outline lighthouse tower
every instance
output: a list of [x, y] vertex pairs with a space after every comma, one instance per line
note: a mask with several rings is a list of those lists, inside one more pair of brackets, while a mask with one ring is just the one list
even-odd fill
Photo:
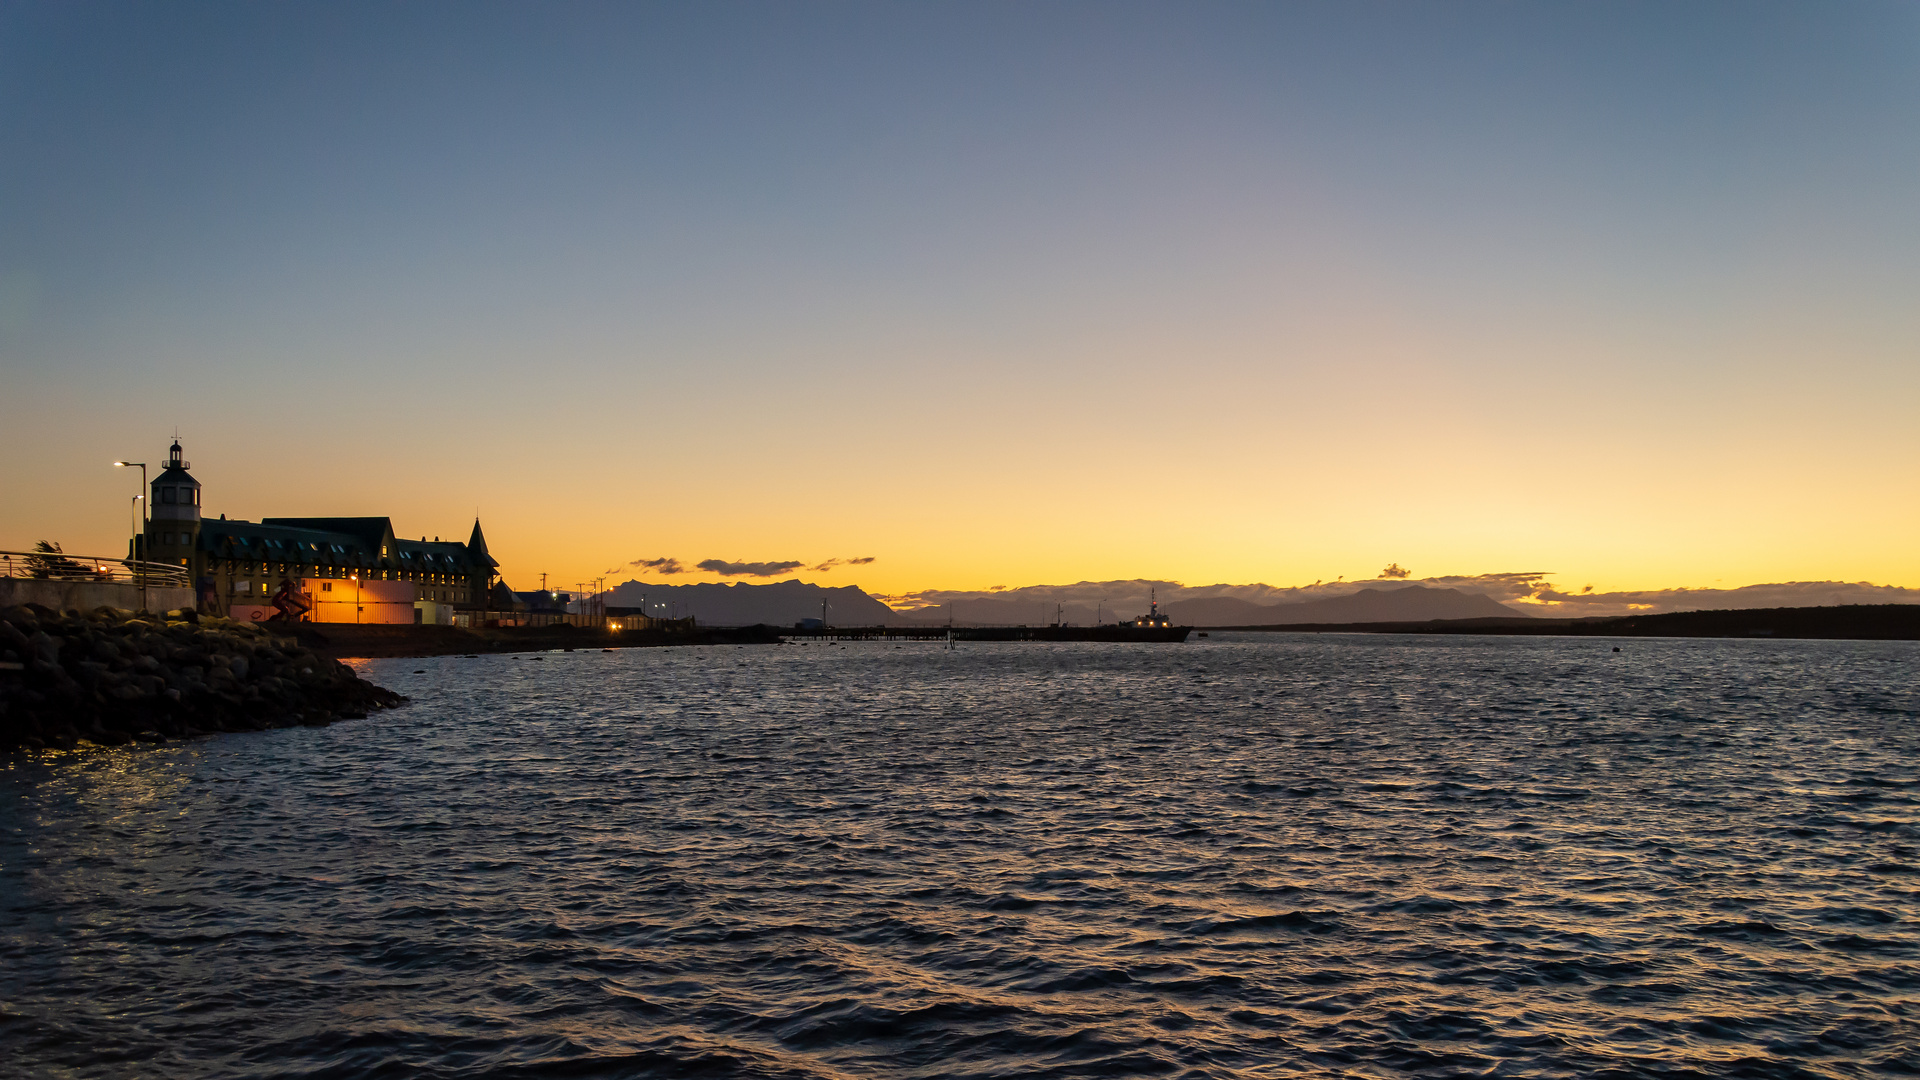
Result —
[[170, 449], [165, 468], [152, 482], [149, 495], [150, 519], [146, 536], [149, 559], [192, 567], [201, 528], [201, 484], [188, 473], [189, 463], [182, 459], [182, 449], [176, 438]]

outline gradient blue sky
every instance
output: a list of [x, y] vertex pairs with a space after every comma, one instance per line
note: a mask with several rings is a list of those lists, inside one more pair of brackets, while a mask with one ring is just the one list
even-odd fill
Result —
[[84, 550], [119, 551], [133, 485], [104, 462], [157, 456], [178, 426], [215, 514], [391, 514], [403, 534], [462, 534], [478, 508], [516, 586], [545, 570], [570, 583], [638, 558], [773, 560], [877, 556], [844, 581], [886, 592], [1132, 576], [1292, 584], [1402, 563], [1422, 575], [1540, 570], [1625, 589], [1835, 578], [1920, 585], [1920, 302], [1920, 4], [108, 4], [0, 3], [0, 449], [15, 463], [0, 548], [52, 537]]

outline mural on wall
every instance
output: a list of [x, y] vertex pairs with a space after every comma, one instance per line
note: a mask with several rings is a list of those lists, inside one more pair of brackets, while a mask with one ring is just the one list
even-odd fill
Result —
[[291, 579], [284, 576], [270, 603], [276, 612], [266, 621], [275, 622], [299, 622], [312, 609], [312, 602], [305, 594], [299, 591]]

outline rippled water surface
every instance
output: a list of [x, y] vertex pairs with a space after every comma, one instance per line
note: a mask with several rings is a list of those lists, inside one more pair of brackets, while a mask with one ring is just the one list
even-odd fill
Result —
[[368, 676], [415, 698], [404, 710], [334, 726], [0, 761], [0, 1076], [177, 1076], [1874, 1076], [1920, 1072], [1920, 700], [1914, 644], [1224, 635], [1182, 646], [869, 644], [654, 650], [365, 662]]

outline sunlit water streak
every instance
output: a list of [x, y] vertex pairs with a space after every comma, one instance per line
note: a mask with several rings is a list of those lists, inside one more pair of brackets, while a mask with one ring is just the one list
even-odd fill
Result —
[[655, 650], [366, 662], [366, 674], [416, 701], [362, 722], [12, 761], [0, 770], [0, 1074], [11, 1076], [637, 1076], [1866, 1076], [1920, 1071], [1920, 706], [1913, 644], [1223, 635], [1182, 646], [873, 644]]

